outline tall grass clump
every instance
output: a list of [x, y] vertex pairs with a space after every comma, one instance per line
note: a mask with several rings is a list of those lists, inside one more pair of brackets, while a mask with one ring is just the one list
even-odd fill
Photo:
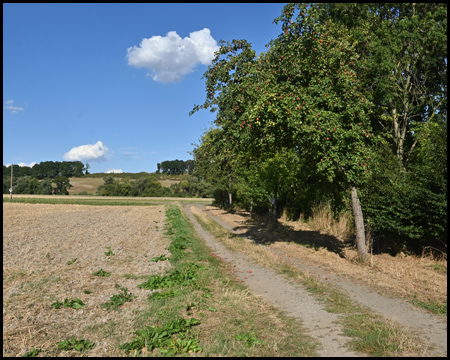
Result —
[[353, 234], [352, 217], [350, 211], [343, 211], [338, 214], [334, 214], [331, 208], [330, 201], [325, 203], [315, 204], [312, 209], [312, 217], [308, 221], [308, 225], [315, 230], [321, 231], [341, 239], [347, 239]]

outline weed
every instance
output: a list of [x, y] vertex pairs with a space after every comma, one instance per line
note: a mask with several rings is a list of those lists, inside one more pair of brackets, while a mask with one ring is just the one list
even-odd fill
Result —
[[[190, 334], [189, 328], [195, 325], [199, 324], [199, 320], [194, 318], [187, 319], [179, 318], [180, 319], [173, 320], [167, 325], [153, 327], [149, 326], [141, 330], [136, 331], [137, 339], [119, 346], [119, 348], [132, 352], [140, 351], [147, 346], [148, 351], [153, 351], [153, 349], [158, 348], [161, 354], [168, 356], [172, 356], [180, 353], [199, 352], [203, 349], [198, 344], [198, 339]], [[176, 334], [179, 336], [176, 339], [172, 336]]]
[[88, 340], [76, 340], [73, 336], [69, 339], [64, 340], [61, 342], [57, 342], [58, 348], [62, 350], [68, 351], [74, 349], [83, 352], [86, 350], [89, 350], [95, 347], [95, 343], [91, 342]]
[[172, 297], [176, 296], [179, 292], [178, 290], [168, 290], [170, 291], [160, 292], [156, 292], [152, 294], [149, 298], [150, 299], [160, 299], [165, 298]]
[[152, 276], [145, 282], [137, 286], [144, 289], [151, 290], [165, 288], [169, 288], [176, 285], [189, 285], [194, 284], [197, 278], [196, 275], [196, 270], [199, 269], [204, 269], [204, 268], [195, 263], [193, 263], [182, 266], [181, 270], [175, 269], [171, 274], [163, 276], [156, 275]]
[[236, 337], [235, 338], [235, 340], [242, 341], [244, 341], [247, 347], [249, 347], [249, 348], [253, 346], [262, 344], [261, 340], [257, 339], [254, 333], [253, 332], [249, 333], [245, 333], [245, 332], [234, 336]]
[[107, 256], [111, 256], [115, 255], [111, 249], [111, 247], [105, 247], [109, 250], [108, 251], [103, 253]]
[[79, 299], [78, 298], [74, 299], [67, 299], [67, 298], [63, 300], [63, 302], [58, 301], [54, 303], [51, 305], [54, 309], [58, 309], [62, 307], [66, 308], [81, 309], [85, 307], [86, 305]]
[[155, 262], [162, 261], [170, 259], [164, 255], [166, 254], [163, 254], [158, 257], [154, 257], [150, 260], [153, 262]]
[[34, 357], [38, 355], [42, 350], [41, 349], [37, 349], [33, 347], [29, 352], [25, 353], [22, 357]]
[[73, 259], [69, 261], [65, 264], [67, 265], [71, 265], [77, 261], [77, 258], [71, 258]]
[[104, 308], [108, 311], [112, 309], [117, 310], [118, 306], [122, 305], [126, 302], [128, 302], [132, 301], [132, 299], [137, 297], [138, 296], [133, 296], [132, 293], [128, 293], [128, 289], [123, 287], [118, 284], [114, 284], [116, 285], [114, 286], [122, 291], [122, 293], [115, 295], [112, 296], [109, 301], [105, 303], [100, 305], [100, 307]]
[[85, 294], [91, 294], [91, 291], [86, 289], [84, 291]]
[[93, 274], [93, 275], [103, 277], [108, 277], [112, 274], [107, 272], [106, 272], [102, 269], [100, 269], [100, 270], [94, 273]]

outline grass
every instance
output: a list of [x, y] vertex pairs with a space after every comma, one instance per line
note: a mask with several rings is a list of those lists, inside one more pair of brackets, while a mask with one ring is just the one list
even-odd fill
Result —
[[63, 195], [59, 196], [53, 195], [35, 197], [32, 195], [13, 195], [12, 201], [9, 196], [3, 195], [3, 203], [16, 203], [39, 204], [54, 204], [77, 205], [89, 205], [122, 206], [145, 206], [160, 205], [163, 203], [173, 202], [204, 203], [211, 203], [212, 199], [196, 198], [154, 198], [132, 197], [103, 197], [99, 196], [86, 198], [87, 197], [67, 197]]
[[[197, 352], [204, 356], [272, 356], [276, 354], [282, 356], [314, 356], [316, 344], [306, 335], [298, 322], [284, 316], [281, 312], [265, 303], [228, 275], [223, 261], [211, 255], [209, 250], [195, 235], [192, 226], [178, 207], [170, 206], [167, 211], [168, 224], [166, 228], [167, 234], [172, 238], [170, 261], [173, 267], [167, 275], [149, 277], [142, 287], [154, 291], [149, 294], [148, 309], [143, 312], [136, 311], [135, 315], [137, 331], [132, 341], [121, 345], [130, 355], [143, 354], [157, 351], [162, 355], [170, 355]], [[178, 323], [194, 322], [195, 326], [184, 329], [172, 340], [167, 342], [166, 333], [171, 326], [178, 329]], [[163, 338], [161, 343], [148, 341], [156, 336]]]
[[447, 301], [444, 302], [446, 303], [441, 304], [434, 301], [430, 299], [427, 300], [429, 301], [421, 301], [416, 298], [416, 296], [413, 296], [411, 302], [415, 305], [426, 310], [430, 311], [431, 313], [438, 314], [447, 315]]
[[273, 269], [287, 278], [301, 283], [309, 292], [324, 304], [325, 309], [329, 312], [340, 315], [340, 322], [343, 326], [345, 334], [353, 338], [349, 345], [355, 350], [371, 356], [392, 356], [397, 355], [403, 351], [419, 356], [423, 354], [424, 348], [419, 340], [406, 332], [396, 323], [374, 313], [369, 309], [361, 306], [352, 301], [349, 296], [329, 285], [323, 283], [317, 279], [292, 266], [280, 262], [278, 257], [262, 247], [258, 247], [254, 244], [230, 232], [205, 215], [201, 216], [194, 213], [194, 215], [203, 228], [209, 232], [219, 240], [228, 248], [234, 251], [246, 253], [259, 264]]

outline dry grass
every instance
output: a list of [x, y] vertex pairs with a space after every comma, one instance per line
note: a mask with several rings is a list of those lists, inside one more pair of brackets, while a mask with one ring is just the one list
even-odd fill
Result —
[[[167, 262], [148, 262], [151, 258], [164, 252], [169, 242], [155, 226], [162, 227], [165, 220], [164, 206], [142, 207], [116, 207], [72, 205], [12, 204], [8, 203], [3, 205], [3, 356], [21, 356], [33, 347], [44, 349], [49, 356], [70, 356], [74, 353], [57, 350], [56, 343], [72, 336], [87, 339], [97, 344], [89, 356], [116, 356], [120, 353], [114, 346], [120, 341], [128, 341], [135, 330], [134, 312], [146, 306], [147, 291], [135, 287], [140, 280], [126, 279], [123, 275], [127, 273], [138, 275], [164, 272], [171, 265]], [[128, 288], [138, 297], [133, 301], [125, 304], [117, 311], [108, 312], [98, 306], [120, 291], [114, 287], [116, 283]], [[70, 308], [54, 309], [50, 305], [65, 298], [80, 298], [87, 306], [83, 309], [76, 310]], [[92, 275], [101, 268], [113, 274], [109, 277], [99, 277]], [[108, 245], [115, 254], [109, 257], [105, 256]], [[74, 258], [78, 260], [71, 265], [65, 264]], [[86, 295], [85, 290], [91, 291]]]
[[[265, 244], [280, 253], [289, 254], [292, 260], [299, 260], [308, 265], [324, 268], [328, 271], [343, 275], [377, 290], [381, 293], [411, 300], [413, 297], [422, 302], [446, 304], [447, 298], [447, 265], [446, 261], [436, 259], [429, 256], [406, 256], [402, 255], [394, 257], [387, 254], [373, 255], [372, 260], [372, 266], [362, 266], [353, 261], [357, 256], [356, 248], [344, 238], [332, 235], [329, 233], [338, 233], [345, 234], [345, 220], [341, 220], [336, 223], [335, 228], [329, 226], [327, 231], [319, 231], [312, 228], [310, 224], [299, 221], [294, 222], [285, 220], [275, 231], [269, 229], [265, 218], [255, 218], [251, 221], [247, 212], [241, 211], [231, 214], [214, 207], [207, 207], [207, 211], [232, 225], [234, 229], [261, 244]], [[329, 225], [329, 211], [322, 211], [316, 226], [322, 221]]]
[[92, 194], [93, 196], [97, 192], [98, 186], [105, 184], [103, 178], [94, 178], [88, 177], [84, 178], [84, 177], [79, 178], [71, 177], [73, 178], [69, 178], [69, 183], [74, 186], [73, 187], [69, 189], [68, 188], [69, 195], [75, 195], [82, 191], [85, 191]]

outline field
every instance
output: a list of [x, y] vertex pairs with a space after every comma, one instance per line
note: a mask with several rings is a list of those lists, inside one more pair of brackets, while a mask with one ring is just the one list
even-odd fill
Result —
[[[123, 207], [10, 204], [4, 204], [3, 251], [3, 303], [4, 307], [3, 356], [23, 355], [25, 347], [31, 340], [36, 347], [45, 348], [63, 339], [78, 335], [84, 330], [98, 326], [106, 322], [111, 324], [112, 337], [121, 337], [131, 325], [134, 310], [145, 305], [147, 291], [136, 288], [135, 280], [124, 278], [125, 274], [141, 275], [150, 273], [159, 273], [171, 266], [167, 261], [150, 262], [151, 258], [165, 253], [169, 241], [163, 234], [165, 215], [164, 205], [148, 207]], [[98, 306], [108, 301], [111, 296], [119, 292], [115, 287], [116, 283], [131, 290], [137, 297], [134, 301], [124, 305], [125, 311], [109, 313]], [[50, 305], [66, 298], [79, 298], [86, 304], [86, 308], [77, 310], [69, 308], [55, 310]], [[108, 342], [101, 342], [102, 333], [95, 339], [102, 344], [91, 351], [92, 355], [101, 354], [109, 346], [108, 354], [113, 355], [115, 351]], [[100, 269], [113, 273], [108, 277], [93, 276]], [[118, 333], [114, 329], [117, 323], [127, 324]], [[105, 256], [109, 249], [113, 252], [114, 256]], [[72, 265], [66, 264], [76, 259]]]
[[[285, 318], [280, 311], [264, 303], [222, 271], [224, 266], [190, 235], [189, 224], [177, 217], [173, 228], [168, 227], [169, 210], [179, 209], [176, 205], [160, 204], [145, 206], [68, 205], [54, 203], [69, 197], [49, 196], [53, 204], [3, 202], [3, 356], [109, 356], [146, 355], [152, 352], [146, 348], [128, 353], [118, 345], [132, 344], [138, 331], [149, 326], [160, 329], [179, 320], [180, 314], [188, 319], [199, 318], [201, 325], [193, 332], [188, 331], [167, 342], [163, 350], [178, 353], [227, 356], [268, 356], [276, 352], [281, 355], [313, 356], [315, 345], [303, 331], [300, 323]], [[139, 288], [138, 285], [153, 277], [179, 270], [187, 276], [200, 266], [204, 269], [189, 283], [193, 286], [169, 287], [168, 291], [161, 292], [162, 298], [155, 297], [161, 291]], [[186, 255], [174, 255], [168, 250], [173, 232], [183, 238], [193, 239]], [[163, 354], [162, 350], [155, 348], [152, 355]], [[179, 292], [178, 297], [168, 299], [175, 292]], [[257, 339], [251, 328], [258, 331]], [[159, 336], [167, 336], [162, 329]], [[203, 349], [197, 346], [197, 338]], [[165, 256], [175, 260], [166, 261]], [[116, 303], [121, 296], [124, 301]], [[16, 200], [25, 199], [15, 196]]]
[[77, 178], [73, 177], [69, 179], [70, 184], [74, 186], [68, 190], [69, 194], [71, 195], [75, 195], [82, 191], [85, 191], [94, 195], [97, 191], [98, 186], [105, 184], [103, 178], [86, 177]]

